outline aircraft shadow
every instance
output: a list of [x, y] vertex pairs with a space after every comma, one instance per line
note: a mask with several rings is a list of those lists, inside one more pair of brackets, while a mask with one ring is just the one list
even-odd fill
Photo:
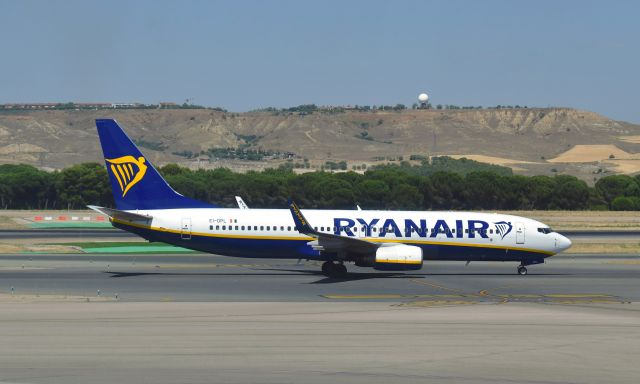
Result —
[[[430, 273], [416, 273], [394, 272], [349, 272], [346, 276], [339, 278], [334, 278], [326, 277], [321, 280], [309, 284], [330, 283], [348, 281], [352, 281], [368, 279], [389, 279], [398, 278], [402, 279], [411, 278], [426, 278], [436, 276], [500, 276], [517, 277], [516, 273]], [[267, 270], [274, 270], [301, 273], [311, 275], [324, 276], [321, 271], [313, 270], [305, 270], [283, 269], [272, 268]], [[537, 273], [531, 274], [528, 276], [565, 276], [572, 275], [569, 273]]]
[[[173, 272], [128, 272], [108, 271], [102, 272], [110, 275], [109, 278], [121, 278], [147, 276], [244, 276], [248, 277], [255, 276], [299, 276], [302, 274], [323, 277], [319, 280], [308, 284], [323, 284], [336, 283], [369, 279], [400, 278], [422, 278], [419, 276], [396, 273], [350, 273], [346, 276], [341, 278], [334, 278], [326, 277], [319, 271], [279, 269], [268, 269], [261, 273], [207, 273], [201, 272], [195, 273]], [[271, 274], [265, 271], [273, 271]]]
[[410, 278], [419, 278], [421, 277], [413, 274], [397, 273], [378, 273], [356, 272], [350, 272], [345, 276], [339, 278], [327, 277], [320, 271], [316, 270], [302, 270], [288, 269], [273, 268], [269, 269], [260, 269], [262, 270], [283, 271], [322, 277], [320, 280], [309, 283], [310, 284], [326, 284], [362, 280], [371, 279]]
[[[349, 272], [346, 276], [338, 278], [324, 276], [320, 270], [306, 270], [275, 268], [268, 269], [252, 269], [255, 271], [264, 271], [256, 273], [254, 272], [245, 273], [239, 272], [235, 273], [189, 272], [129, 272], [105, 271], [104, 273], [112, 275], [109, 278], [120, 278], [146, 276], [245, 276], [249, 277], [254, 276], [295, 276], [304, 275], [322, 277], [318, 280], [307, 284], [330, 284], [354, 281], [376, 279], [421, 279], [436, 276], [511, 276], [516, 277], [515, 273], [417, 273], [387, 272]], [[528, 276], [566, 276], [571, 274], [565, 273], [553, 273], [541, 274], [537, 273]]]

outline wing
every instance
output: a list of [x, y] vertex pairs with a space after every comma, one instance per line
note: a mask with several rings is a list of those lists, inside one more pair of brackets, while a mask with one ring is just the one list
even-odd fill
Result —
[[302, 213], [296, 203], [290, 200], [288, 204], [290, 210], [297, 229], [299, 233], [315, 238], [316, 240], [307, 243], [312, 246], [315, 250], [333, 252], [341, 252], [367, 254], [375, 252], [382, 244], [374, 243], [360, 239], [332, 234], [319, 232], [312, 227]]

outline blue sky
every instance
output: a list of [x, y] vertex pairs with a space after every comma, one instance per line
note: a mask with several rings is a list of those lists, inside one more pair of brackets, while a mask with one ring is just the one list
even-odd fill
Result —
[[640, 87], [640, 1], [622, 1], [284, 1], [0, 1], [0, 32], [3, 40], [0, 61], [0, 102], [58, 101], [181, 102], [190, 97], [194, 103], [240, 111], [270, 106], [282, 107], [308, 103], [323, 105], [413, 103], [419, 91], [427, 90], [434, 104], [479, 105], [516, 104], [532, 106], [565, 106], [595, 111], [612, 118], [640, 123], [640, 108], [637, 95]]

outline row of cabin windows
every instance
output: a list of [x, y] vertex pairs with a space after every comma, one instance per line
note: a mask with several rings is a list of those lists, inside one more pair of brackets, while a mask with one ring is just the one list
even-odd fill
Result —
[[[277, 226], [249, 226], [231, 226], [221, 225], [216, 225], [214, 230], [242, 230], [242, 231], [246, 230], [251, 231], [251, 230], [258, 231], [258, 230], [262, 231], [266, 230], [267, 231], [271, 231], [271, 230], [275, 231], [279, 230]], [[280, 231], [285, 231], [285, 227], [280, 225]], [[286, 230], [291, 231], [293, 227], [288, 226]], [[210, 225], [210, 230], [214, 229], [214, 225]]]
[[[216, 225], [215, 230], [227, 230], [231, 231], [235, 230], [262, 231], [278, 231], [278, 226], [237, 226]], [[326, 231], [336, 231], [338, 227], [320, 227], [314, 227], [315, 231], [325, 232], [325, 228], [326, 228]], [[478, 229], [474, 231], [480, 234], [494, 234], [494, 229], [485, 230]], [[446, 230], [442, 229], [437, 232], [443, 234], [447, 233], [454, 234], [456, 233], [456, 229]], [[345, 227], [340, 229], [343, 231], [350, 230], [354, 232], [358, 232], [358, 227]], [[386, 233], [394, 233], [393, 229], [390, 228], [386, 228]], [[410, 233], [415, 233], [419, 232], [415, 228], [411, 228]], [[425, 229], [425, 233], [434, 232], [436, 231], [434, 230]], [[279, 231], [285, 231], [285, 226], [280, 226]], [[377, 232], [378, 228], [377, 227], [373, 227], [371, 232]], [[366, 227], [361, 227], [362, 233], [366, 233]], [[381, 233], [385, 232], [385, 228], [380, 228], [379, 229], [380, 234]], [[287, 225], [286, 231], [291, 231], [292, 227]], [[214, 225], [210, 225], [210, 230], [214, 230]], [[469, 229], [465, 229], [464, 233], [469, 233]]]

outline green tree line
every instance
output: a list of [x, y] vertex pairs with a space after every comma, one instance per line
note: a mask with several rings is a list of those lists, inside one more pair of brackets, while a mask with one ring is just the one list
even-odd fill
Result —
[[[372, 167], [363, 174], [352, 172], [313, 172], [297, 175], [288, 167], [242, 174], [223, 169], [194, 171], [171, 164], [160, 168], [160, 172], [177, 191], [187, 196], [227, 207], [235, 207], [234, 195], [241, 195], [250, 206], [264, 208], [284, 208], [289, 197], [296, 199], [303, 208], [353, 209], [357, 203], [365, 209], [444, 210], [585, 210], [640, 210], [640, 176], [615, 175], [602, 178], [592, 187], [575, 177], [566, 175], [526, 177], [492, 168], [476, 167], [468, 161], [445, 159], [417, 166], [407, 163]], [[0, 165], [0, 204], [3, 209], [78, 209], [90, 204], [114, 206], [107, 174], [103, 164], [85, 163], [54, 172], [46, 172], [28, 165]]]

